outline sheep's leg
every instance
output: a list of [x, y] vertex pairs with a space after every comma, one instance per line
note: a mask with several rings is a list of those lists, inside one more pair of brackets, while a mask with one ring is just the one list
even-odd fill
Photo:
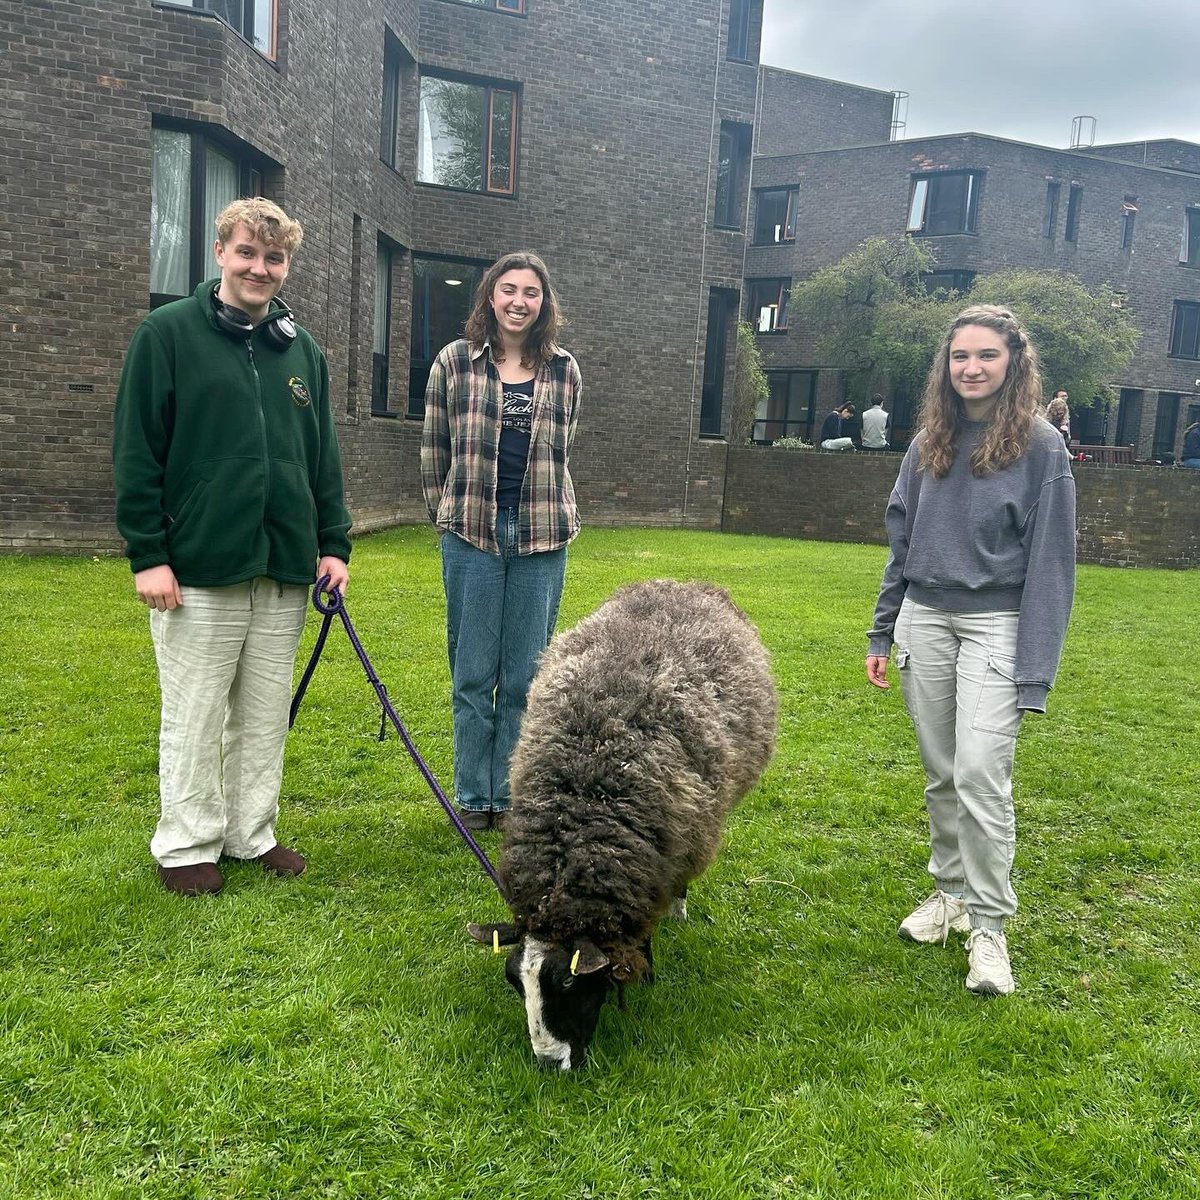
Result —
[[647, 965], [642, 980], [645, 984], [652, 984], [654, 981], [654, 974], [652, 944], [652, 937], [648, 937], [641, 948]]
[[668, 916], [682, 921], [686, 921], [688, 917], [687, 908], [687, 888], [685, 886], [682, 892], [672, 900], [668, 912]]

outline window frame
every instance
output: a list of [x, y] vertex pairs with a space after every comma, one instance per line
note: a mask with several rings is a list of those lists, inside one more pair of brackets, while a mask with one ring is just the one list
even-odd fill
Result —
[[[906, 227], [906, 233], [911, 236], [927, 237], [977, 235], [979, 198], [986, 172], [977, 168], [958, 168], [951, 170], [916, 173], [910, 176], [911, 186]], [[951, 181], [965, 178], [966, 190], [961, 215], [960, 228], [929, 230], [930, 212], [938, 203], [937, 193]]]
[[[920, 279], [928, 294], [933, 295], [939, 292], [953, 292], [961, 295], [969, 291], [972, 286], [977, 275], [976, 271], [969, 269], [960, 269], [947, 268], [928, 271], [921, 274]], [[931, 286], [933, 279], [942, 276], [953, 277], [951, 282], [943, 285]]]
[[1133, 242], [1136, 218], [1138, 210], [1137, 196], [1126, 194], [1123, 199], [1119, 227], [1119, 250], [1131, 252]]
[[[765, 372], [769, 392], [756, 411], [752, 431], [752, 441], [757, 445], [771, 445], [781, 437], [798, 437], [811, 442], [816, 420], [816, 404], [818, 371], [810, 368], [769, 370]], [[780, 398], [774, 386], [782, 381], [787, 392], [783, 397], [783, 418], [771, 415], [772, 405]], [[781, 431], [768, 438], [766, 427], [779, 426]], [[796, 383], [806, 385], [807, 395], [797, 395]], [[799, 402], [800, 416], [792, 416]]]
[[[781, 245], [795, 243], [796, 237], [799, 185], [785, 185], [778, 187], [768, 187], [755, 189], [754, 196], [755, 201], [754, 222], [752, 233], [752, 245], [758, 246]], [[786, 199], [783, 225], [775, 224], [774, 229], [782, 229], [782, 235], [774, 237], [761, 237], [759, 215], [764, 196], [781, 193], [785, 195]]]
[[[751, 167], [752, 126], [739, 121], [721, 120], [719, 132], [712, 220], [714, 228], [744, 232], [743, 198], [746, 194], [746, 184]], [[731, 165], [723, 195], [721, 163], [726, 160], [724, 148], [727, 142], [732, 147], [728, 160]]]
[[1167, 357], [1192, 361], [1200, 360], [1200, 301], [1176, 299], [1173, 303], [1171, 328]]
[[1178, 262], [1181, 266], [1191, 269], [1200, 268], [1200, 204], [1185, 205], [1183, 229]]
[[241, 0], [242, 16], [242, 29], [230, 22], [224, 14], [209, 6], [213, 0], [153, 0], [156, 6], [203, 12], [217, 19], [268, 61], [275, 62], [278, 57], [278, 40], [280, 0], [266, 0], [270, 7], [268, 36], [264, 39], [265, 49], [255, 41], [255, 0]]
[[379, 157], [381, 162], [392, 170], [397, 170], [397, 146], [399, 134], [400, 99], [405, 55], [401, 44], [389, 30], [385, 28], [383, 62], [383, 74], [380, 113]]
[[1083, 185], [1074, 182], [1069, 185], [1068, 199], [1064, 231], [1064, 241], [1077, 244], [1081, 215], [1083, 192]]
[[[792, 283], [791, 277], [768, 276], [745, 279], [746, 297], [746, 319], [757, 337], [787, 333], [789, 316], [788, 308]], [[774, 308], [774, 316], [769, 328], [760, 328], [763, 310]], [[772, 290], [774, 284], [775, 304], [755, 303], [757, 297], [769, 298]]]
[[[427, 318], [427, 288], [422, 276], [421, 264], [437, 263], [461, 269], [465, 276], [459, 285], [463, 288], [465, 303], [462, 307], [464, 322], [469, 312], [476, 287], [490, 264], [486, 261], [460, 256], [414, 251], [411, 256], [412, 299], [409, 332], [409, 387], [404, 416], [408, 419], [423, 420], [425, 385], [433, 360], [448, 341], [435, 346], [429, 339], [431, 332]], [[418, 327], [425, 316], [424, 337], [427, 343], [420, 348], [428, 353], [417, 356]], [[462, 336], [461, 324], [456, 330], [454, 337]]]
[[750, 57], [750, 21], [752, 0], [730, 0], [726, 49], [726, 59], [734, 62], [752, 64], [754, 60]]
[[[399, 248], [390, 239], [379, 233], [376, 242], [375, 298], [372, 334], [372, 379], [371, 416], [396, 416], [390, 405], [390, 364], [395, 270]], [[382, 332], [382, 348], [378, 344]]]
[[[216, 234], [206, 219], [206, 190], [209, 148], [232, 160], [237, 175], [236, 198], [266, 194], [264, 182], [270, 170], [268, 161], [216, 126], [198, 126], [184, 122], [156, 119], [151, 126], [151, 141], [159, 132], [186, 136], [190, 141], [187, 188], [189, 196], [187, 265], [188, 287], [183, 293], [149, 292], [149, 306], [151, 310], [191, 294], [200, 283], [215, 274], [215, 263], [209, 265]], [[153, 191], [155, 180], [152, 172], [150, 183], [153, 221]], [[151, 240], [155, 236], [151, 227]]]
[[1056, 233], [1059, 207], [1061, 198], [1061, 181], [1049, 180], [1047, 184], [1045, 207], [1043, 217], [1043, 236], [1048, 239], [1054, 240]]
[[473, 0], [446, 0], [446, 2], [456, 3], [461, 6], [509, 15], [522, 17], [526, 15], [525, 0]]
[[[489, 79], [482, 79], [457, 73], [421, 69], [418, 74], [417, 86], [418, 108], [418, 134], [416, 182], [422, 186], [474, 195], [481, 195], [513, 199], [517, 198], [521, 105], [521, 89], [519, 84]], [[421, 178], [424, 121], [423, 114], [423, 86], [426, 79], [473, 87], [483, 92], [485, 124], [480, 166], [482, 185], [479, 189], [458, 186]], [[495, 132], [495, 99], [497, 94], [511, 96], [512, 104], [511, 127], [511, 142], [507, 165], [509, 185], [506, 189], [491, 186], [494, 165], [492, 155]]]

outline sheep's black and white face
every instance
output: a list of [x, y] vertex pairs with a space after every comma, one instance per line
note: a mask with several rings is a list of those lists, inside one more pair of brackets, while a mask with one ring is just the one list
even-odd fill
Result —
[[524, 999], [532, 1048], [540, 1066], [565, 1071], [583, 1066], [609, 986], [607, 974], [602, 970], [574, 975], [571, 969], [572, 954], [561, 946], [527, 938], [511, 951], [506, 961], [506, 977]]

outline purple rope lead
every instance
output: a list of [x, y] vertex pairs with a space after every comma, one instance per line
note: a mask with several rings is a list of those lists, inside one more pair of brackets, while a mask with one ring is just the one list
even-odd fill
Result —
[[461, 820], [417, 749], [391, 702], [362, 645], [347, 613], [340, 593], [335, 589], [327, 593], [329, 599], [327, 604], [322, 601], [324, 586], [328, 579], [327, 574], [316, 582], [312, 595], [313, 607], [323, 615], [323, 622], [311, 656], [292, 700], [289, 717], [289, 729], [294, 725], [299, 708], [324, 647], [334, 615], [340, 616], [355, 652], [382, 706], [380, 740], [384, 740], [387, 717], [391, 719], [411, 757], [454, 826], [507, 903], [508, 895], [505, 885], [486, 855]]

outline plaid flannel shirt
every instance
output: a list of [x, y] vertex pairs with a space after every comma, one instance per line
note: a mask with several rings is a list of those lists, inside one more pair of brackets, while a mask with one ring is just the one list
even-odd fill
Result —
[[[498, 553], [495, 504], [503, 388], [487, 344], [475, 351], [464, 338], [445, 346], [433, 363], [426, 391], [421, 457], [422, 486], [429, 516], [439, 530], [452, 532], [483, 551]], [[575, 434], [582, 391], [581, 375], [573, 356], [555, 346], [552, 360], [539, 368], [535, 377], [529, 451], [518, 512], [518, 555], [552, 551], [569, 543], [577, 534], [580, 523], [567, 459]]]

